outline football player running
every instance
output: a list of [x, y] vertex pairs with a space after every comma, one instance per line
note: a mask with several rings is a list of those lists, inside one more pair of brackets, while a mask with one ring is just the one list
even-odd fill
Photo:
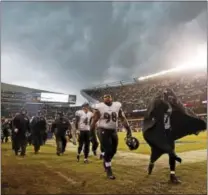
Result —
[[127, 132], [126, 143], [129, 147], [131, 150], [136, 149], [138, 148], [139, 144], [138, 140], [136, 138], [132, 137], [132, 133], [128, 122], [123, 111], [122, 110], [122, 106], [120, 102], [113, 102], [112, 99], [111, 95], [108, 94], [103, 96], [103, 102], [96, 104], [94, 107], [95, 110], [90, 129], [92, 133], [92, 135], [95, 135], [94, 131], [97, 123], [99, 130], [100, 128], [100, 143], [104, 153], [103, 165], [107, 175], [107, 178], [111, 179], [115, 179], [111, 166], [111, 161], [117, 151], [118, 141], [117, 129], [118, 123], [118, 119], [120, 118]]
[[84, 145], [84, 163], [88, 163], [88, 159], [90, 143], [90, 125], [93, 114], [90, 110], [89, 112], [89, 105], [88, 103], [84, 103], [82, 106], [82, 110], [78, 110], [75, 114], [76, 118], [75, 127], [77, 128], [75, 129], [80, 131], [78, 139], [78, 150], [77, 159], [78, 163], [80, 159], [80, 155], [83, 147]]

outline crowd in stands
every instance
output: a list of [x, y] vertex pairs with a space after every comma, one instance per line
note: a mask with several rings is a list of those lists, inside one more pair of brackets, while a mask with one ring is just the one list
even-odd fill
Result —
[[[165, 75], [155, 78], [141, 81], [133, 83], [129, 85], [122, 85], [114, 87], [109, 87], [84, 90], [86, 93], [95, 99], [99, 100], [105, 94], [111, 94], [114, 100], [122, 103], [124, 111], [126, 113], [130, 123], [130, 125], [134, 131], [140, 131], [142, 126], [142, 122], [137, 115], [131, 115], [131, 113], [135, 113], [134, 110], [142, 110], [146, 109], [149, 102], [154, 96], [158, 91], [168, 87], [173, 89], [184, 104], [184, 105], [189, 107], [199, 114], [206, 113], [207, 106], [206, 102], [204, 105], [202, 102], [207, 100], [207, 73], [200, 72], [200, 73], [191, 74], [189, 73]], [[71, 107], [67, 104], [55, 105], [57, 104], [47, 104], [38, 102], [32, 99], [34, 97], [30, 94], [21, 92], [1, 91], [1, 116], [8, 118], [13, 118], [15, 114], [19, 112], [23, 106], [28, 112], [28, 116], [31, 117], [37, 114], [38, 111], [42, 111], [45, 115], [48, 121], [51, 121], [55, 118], [58, 111], [62, 111], [71, 121], [74, 117], [74, 113], [82, 107]], [[122, 130], [122, 126], [119, 122], [119, 130]]]
[[95, 99], [99, 99], [105, 94], [110, 94], [113, 96], [114, 100], [122, 102], [123, 108], [126, 113], [130, 113], [134, 110], [139, 110], [146, 109], [150, 101], [158, 91], [166, 88], [170, 88], [174, 90], [178, 96], [185, 105], [190, 107], [197, 113], [206, 112], [206, 104], [202, 104], [202, 101], [207, 100], [207, 72], [201, 72], [199, 73], [189, 73], [165, 75], [156, 78], [140, 81], [132, 84], [121, 86], [111, 87], [107, 86], [107, 87], [88, 90], [85, 90], [86, 93]]

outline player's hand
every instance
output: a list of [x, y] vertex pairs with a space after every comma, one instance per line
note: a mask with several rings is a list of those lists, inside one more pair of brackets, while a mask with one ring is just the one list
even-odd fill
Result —
[[16, 127], [14, 130], [15, 134], [16, 133], [19, 131]]
[[126, 137], [129, 138], [133, 137], [132, 136], [132, 132], [130, 131], [128, 132], [127, 133]]

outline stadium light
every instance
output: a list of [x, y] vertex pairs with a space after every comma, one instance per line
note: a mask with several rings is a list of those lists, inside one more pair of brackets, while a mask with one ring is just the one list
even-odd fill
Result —
[[191, 57], [184, 56], [186, 57], [186, 60], [182, 63], [181, 64], [181, 65], [174, 68], [168, 70], [164, 70], [157, 73], [146, 76], [140, 77], [137, 79], [140, 81], [155, 77], [167, 74], [167, 73], [183, 71], [184, 70], [189, 70], [187, 71], [193, 70], [202, 69], [206, 70], [207, 66], [207, 52], [206, 45], [203, 45], [203, 47], [200, 47], [197, 51], [195, 56]]

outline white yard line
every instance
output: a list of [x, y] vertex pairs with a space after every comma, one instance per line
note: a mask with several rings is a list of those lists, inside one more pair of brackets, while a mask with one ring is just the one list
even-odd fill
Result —
[[53, 170], [54, 168], [46, 163], [47, 162], [43, 162], [41, 163], [45, 165], [45, 167], [46, 167], [52, 171], [56, 174], [63, 178], [65, 180], [69, 183], [73, 185], [79, 184], [78, 183], [78, 182], [71, 178], [58, 171], [55, 171]]

